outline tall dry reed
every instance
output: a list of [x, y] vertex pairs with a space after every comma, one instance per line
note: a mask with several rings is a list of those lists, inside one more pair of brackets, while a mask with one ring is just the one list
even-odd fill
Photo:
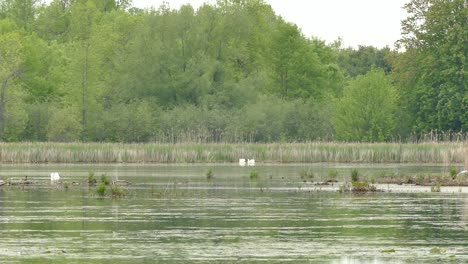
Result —
[[102, 143], [0, 143], [0, 163], [214, 163], [237, 162], [239, 158], [254, 158], [263, 163], [309, 163], [322, 162], [345, 163], [428, 163], [467, 164], [468, 142], [426, 143], [415, 144], [409, 143], [332, 143], [312, 142], [310, 143], [282, 143], [260, 144], [201, 144], [191, 143], [169, 144], [156, 143], [136, 144]]

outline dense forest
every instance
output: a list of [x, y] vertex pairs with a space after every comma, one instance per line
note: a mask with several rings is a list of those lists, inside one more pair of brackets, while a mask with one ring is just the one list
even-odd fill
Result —
[[297, 26], [284, 20], [274, 12], [265, 0], [220, 0], [214, 5], [205, 4], [196, 10], [188, 4], [176, 10], [167, 5], [154, 9], [144, 10], [133, 7], [130, 0], [53, 0], [47, 3], [37, 0], [0, 0], [0, 141], [167, 142], [270, 142], [275, 141], [296, 142], [324, 140], [377, 142], [413, 139], [430, 131], [455, 138], [468, 130], [468, 90], [465, 78], [467, 57], [468, 16], [466, 0], [411, 0], [404, 6], [410, 15], [402, 23], [402, 37], [393, 48], [376, 48], [369, 45], [346, 49], [339, 41], [327, 43], [317, 38], [305, 36]]

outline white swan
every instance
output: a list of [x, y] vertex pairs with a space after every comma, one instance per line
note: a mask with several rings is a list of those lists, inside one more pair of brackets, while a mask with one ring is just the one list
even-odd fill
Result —
[[54, 172], [50, 174], [50, 178], [52, 182], [55, 181], [56, 181], [60, 180], [60, 176], [58, 172]]
[[246, 164], [246, 160], [244, 159], [239, 159], [239, 165], [241, 166], [245, 166]]
[[255, 166], [255, 159], [248, 159], [247, 165], [250, 166]]

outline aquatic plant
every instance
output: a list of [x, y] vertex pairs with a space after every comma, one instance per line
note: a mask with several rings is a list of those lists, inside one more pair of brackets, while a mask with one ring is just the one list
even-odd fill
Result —
[[88, 174], [88, 181], [87, 179], [88, 185], [90, 185], [91, 186], [96, 184], [97, 183], [97, 179], [96, 181], [94, 171], [89, 171]]
[[455, 167], [451, 167], [449, 171], [449, 175], [453, 178], [452, 179], [456, 180], [455, 179], [457, 176], [457, 171]]
[[120, 198], [124, 197], [126, 194], [124, 190], [119, 186], [117, 185], [113, 185], [111, 188], [111, 193], [113, 197]]
[[445, 254], [446, 251], [437, 247], [435, 247], [431, 249], [430, 252], [432, 254]]
[[109, 185], [110, 183], [110, 182], [107, 177], [106, 174], [102, 174], [101, 177], [101, 183], [105, 185]]
[[437, 185], [431, 186], [431, 192], [441, 192], [441, 187], [438, 183]]
[[338, 172], [337, 170], [331, 170], [329, 171], [328, 172], [328, 178], [330, 182], [337, 182]]
[[416, 184], [419, 185], [423, 185], [425, 181], [425, 178], [427, 178], [423, 175], [422, 174], [418, 174], [416, 177]]
[[351, 172], [351, 178], [352, 182], [358, 182], [359, 180], [359, 173], [357, 169], [353, 169]]
[[300, 175], [301, 179], [305, 180], [310, 179], [312, 180], [314, 177], [314, 173], [309, 169], [305, 170], [307, 169], [301, 169], [299, 172], [299, 177]]
[[350, 192], [351, 190], [349, 183], [344, 183], [339, 186], [339, 190], [337, 190], [341, 193]]
[[209, 168], [206, 174], [207, 179], [210, 180], [214, 177], [214, 174], [212, 168]]
[[249, 174], [250, 178], [251, 179], [257, 179], [258, 177], [258, 172], [256, 170], [252, 170], [251, 172], [250, 170], [250, 176]]
[[102, 183], [100, 184], [96, 187], [96, 192], [100, 197], [101, 195], [101, 197], [105, 195], [106, 189], [106, 185]]

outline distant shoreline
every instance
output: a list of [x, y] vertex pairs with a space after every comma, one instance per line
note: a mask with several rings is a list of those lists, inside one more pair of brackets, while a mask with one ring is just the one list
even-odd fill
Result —
[[468, 142], [418, 143], [327, 143], [321, 142], [299, 143], [283, 143], [241, 144], [219, 143], [208, 144], [186, 143], [171, 144], [153, 143], [138, 144], [110, 143], [38, 143], [26, 142], [24, 143], [0, 143], [0, 163], [4, 164], [13, 163], [116, 163], [162, 163], [166, 164], [185, 163], [235, 163], [240, 158], [253, 158], [262, 163], [317, 163], [321, 162], [344, 163], [434, 163], [450, 165], [461, 164], [468, 166]]

